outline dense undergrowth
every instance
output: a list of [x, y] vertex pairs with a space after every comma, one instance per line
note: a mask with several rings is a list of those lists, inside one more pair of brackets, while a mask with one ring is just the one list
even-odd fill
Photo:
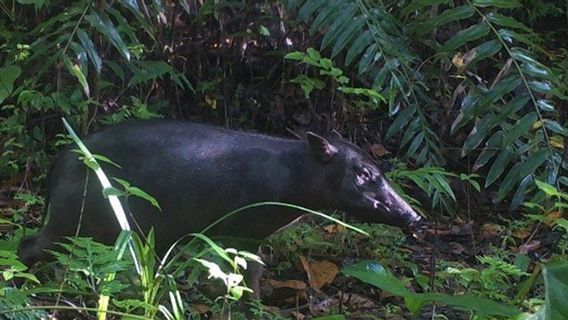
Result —
[[[60, 118], [64, 116], [81, 135], [126, 119], [177, 118], [288, 136], [310, 130], [325, 132], [334, 129], [361, 146], [382, 163], [399, 190], [429, 220], [428, 229], [416, 237], [406, 236], [396, 229], [379, 226], [360, 226], [371, 236], [363, 236], [333, 222], [311, 218], [277, 235], [263, 245], [269, 272], [262, 289], [265, 304], [279, 307], [271, 310], [252, 302], [253, 318], [349, 317], [406, 318], [466, 319], [511, 318], [520, 311], [532, 319], [568, 319], [567, 225], [567, 99], [566, 3], [561, 1], [382, 1], [351, 0], [219, 1], [106, 1], [14, 0], [0, 2], [0, 220], [1, 228], [0, 261], [4, 271], [0, 301], [0, 319], [35, 319], [56, 313], [60, 317], [157, 318], [178, 319], [220, 316], [235, 318], [244, 317], [237, 302], [245, 291], [240, 273], [253, 255], [233, 249], [224, 249], [201, 235], [165, 266], [156, 263], [151, 244], [135, 241], [133, 256], [124, 238], [115, 250], [86, 239], [75, 239], [53, 262], [29, 270], [16, 260], [16, 246], [24, 233], [29, 234], [40, 226], [45, 180], [52, 158], [69, 140]], [[203, 278], [212, 273], [221, 283], [220, 299], [213, 297]], [[128, 195], [144, 196], [142, 191], [117, 184]], [[20, 279], [21, 287], [8, 285], [10, 279]]]

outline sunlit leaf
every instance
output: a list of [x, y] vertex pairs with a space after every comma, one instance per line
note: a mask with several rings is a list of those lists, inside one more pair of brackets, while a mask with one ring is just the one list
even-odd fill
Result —
[[530, 316], [525, 320], [545, 320], [568, 319], [568, 263], [565, 261], [557, 261], [549, 264], [544, 267], [543, 272], [545, 287], [545, 303], [536, 314]]
[[547, 82], [538, 81], [534, 80], [535, 81], [529, 81], [529, 86], [536, 91], [541, 93], [546, 94], [550, 93], [552, 89], [552, 86]]
[[541, 191], [545, 192], [546, 195], [550, 197], [554, 196], [558, 196], [559, 194], [558, 190], [553, 186], [545, 182], [539, 180], [535, 180], [535, 182], [537, 186]]
[[403, 282], [394, 276], [379, 263], [371, 261], [366, 261], [350, 266], [341, 269], [343, 273], [388, 292], [394, 295], [403, 297], [407, 308], [414, 314], [418, 313], [425, 304], [436, 302], [453, 306], [463, 309], [473, 310], [477, 313], [484, 315], [498, 315], [505, 316], [510, 318], [520, 314], [519, 310], [513, 307], [486, 299], [478, 297], [465, 295], [457, 296], [452, 296], [444, 294], [431, 294], [433, 293], [419, 294], [415, 293], [406, 288]]
[[285, 59], [298, 61], [302, 61], [306, 55], [302, 52], [294, 51], [296, 52], [290, 52], [285, 55], [284, 58]]
[[70, 59], [67, 57], [64, 58], [64, 63], [68, 71], [78, 80], [81, 85], [86, 96], [89, 97], [90, 95], [90, 91], [88, 83], [86, 78], [80, 67], [76, 64], [72, 63]]
[[547, 99], [538, 99], [537, 102], [537, 104], [540, 110], [547, 112], [554, 112], [555, 110], [555, 108], [552, 101]]
[[545, 119], [545, 125], [546, 129], [550, 130], [554, 132], [562, 135], [566, 137], [567, 135], [568, 137], [568, 129], [564, 126], [563, 126], [555, 120]]

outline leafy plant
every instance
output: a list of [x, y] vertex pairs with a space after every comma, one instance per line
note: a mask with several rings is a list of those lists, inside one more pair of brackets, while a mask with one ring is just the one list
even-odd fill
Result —
[[[334, 80], [334, 84], [338, 85], [337, 90], [345, 94], [349, 94], [357, 96], [367, 97], [370, 101], [364, 105], [369, 109], [373, 109], [377, 108], [380, 102], [384, 102], [384, 97], [375, 90], [364, 88], [350, 87], [346, 85], [351, 81], [346, 77], [341, 69], [335, 67], [332, 60], [321, 56], [320, 52], [313, 48], [308, 48], [305, 53], [297, 51], [289, 53], [284, 57], [289, 60], [298, 61], [319, 70], [319, 75], [328, 77]], [[301, 75], [289, 81], [298, 84], [302, 87], [306, 98], [310, 98], [310, 93], [315, 89], [320, 90], [325, 88], [325, 82], [318, 78], [310, 77], [306, 75]]]
[[2, 271], [3, 280], [7, 282], [13, 279], [26, 279], [32, 281], [36, 283], [40, 283], [36, 276], [26, 271], [28, 268], [24, 264], [19, 261], [17, 256], [14, 252], [5, 250], [0, 250], [0, 265], [5, 266]]
[[543, 272], [546, 294], [545, 304], [534, 315], [527, 315], [521, 319], [532, 320], [543, 320], [564, 319], [568, 317], [568, 297], [566, 293], [568, 292], [568, 263], [565, 261], [556, 261], [545, 266]]
[[118, 110], [116, 112], [106, 116], [102, 120], [101, 118], [101, 123], [107, 125], [116, 124], [125, 120], [133, 118], [136, 119], [157, 119], [162, 118], [162, 116], [151, 110], [149, 106], [145, 103], [142, 103], [138, 98], [132, 97], [131, 104], [125, 104]]
[[400, 183], [404, 181], [411, 181], [421, 190], [428, 195], [432, 202], [432, 208], [442, 208], [446, 212], [454, 214], [457, 201], [456, 197], [450, 183], [450, 179], [458, 179], [468, 184], [475, 190], [479, 192], [481, 188], [477, 180], [480, 176], [476, 174], [467, 175], [463, 174], [458, 175], [447, 171], [443, 168], [439, 167], [424, 167], [411, 170], [407, 169], [404, 164], [397, 164], [397, 168], [385, 174], [393, 181], [393, 186], [399, 194], [403, 194], [410, 203], [418, 203], [418, 200], [411, 197], [400, 187]]
[[[0, 66], [0, 124], [1, 144], [5, 147], [0, 157], [0, 176], [11, 176], [26, 166], [45, 167], [45, 160], [36, 154], [45, 147], [45, 118], [49, 119], [58, 114], [64, 114], [74, 123], [87, 124], [96, 113], [111, 113], [116, 109], [122, 112], [109, 116], [108, 122], [115, 122], [130, 117], [148, 118], [156, 117], [155, 112], [164, 108], [165, 104], [162, 99], [152, 99], [151, 95], [159, 85], [171, 83], [176, 89], [192, 91], [193, 87], [183, 72], [173, 67], [168, 59], [159, 60], [147, 54], [161, 47], [152, 18], [164, 14], [166, 8], [158, 4], [148, 6], [126, 1], [120, 1], [114, 4], [88, 1], [67, 2], [58, 0], [49, 2], [15, 1], [11, 9], [4, 8], [13, 19], [13, 24], [2, 24], [0, 55], [6, 54]], [[35, 19], [25, 14], [32, 5], [41, 12], [42, 19]], [[133, 101], [131, 106], [123, 107], [122, 96]]]
[[193, 236], [206, 242], [207, 244], [215, 254], [229, 264], [232, 269], [231, 272], [225, 272], [216, 264], [204, 259], [195, 258], [197, 261], [207, 268], [209, 274], [209, 278], [213, 277], [222, 280], [227, 289], [227, 293], [224, 297], [229, 299], [238, 300], [242, 297], [244, 292], [252, 292], [252, 290], [241, 284], [244, 278], [239, 272], [239, 268], [246, 269], [248, 265], [247, 261], [252, 261], [259, 264], [264, 265], [261, 259], [257, 255], [244, 251], [239, 251], [233, 248], [224, 249], [219, 246], [209, 238], [202, 234], [193, 234]]
[[563, 232], [562, 238], [563, 242], [562, 241], [557, 244], [557, 248], [564, 254], [566, 254], [566, 244], [568, 240], [568, 220], [562, 217], [562, 213], [566, 211], [568, 199], [568, 193], [560, 191], [554, 186], [542, 181], [536, 180], [535, 183], [537, 187], [546, 197], [546, 202], [542, 205], [532, 202], [525, 202], [524, 206], [530, 209], [536, 209], [539, 214], [528, 214], [526, 217], [533, 221], [537, 221], [546, 225], [552, 226], [553, 229]]
[[[151, 230], [143, 240], [136, 234], [131, 234], [134, 254], [137, 258], [135, 262], [143, 295], [143, 299], [131, 299], [123, 300], [115, 299], [114, 304], [124, 309], [128, 312], [134, 312], [141, 309], [146, 317], [151, 318], [155, 318], [158, 311], [168, 319], [184, 319], [179, 317], [184, 314], [184, 307], [174, 277], [165, 270], [161, 259], [156, 260], [154, 232]], [[171, 305], [171, 310], [162, 304], [164, 297], [168, 297]]]
[[415, 84], [415, 79], [420, 79], [420, 75], [416, 71], [413, 64], [419, 60], [410, 48], [409, 39], [405, 34], [400, 22], [381, 5], [372, 5], [366, 1], [335, 0], [331, 1], [309, 0], [291, 0], [286, 2], [288, 8], [296, 12], [299, 21], [311, 22], [310, 33], [314, 34], [324, 28], [328, 29], [321, 41], [321, 50], [331, 49], [331, 59], [343, 53], [345, 66], [352, 66], [360, 79], [371, 82], [370, 88], [384, 96], [388, 104], [389, 115], [400, 114], [387, 133], [387, 139], [405, 129], [405, 137], [400, 147], [406, 146], [411, 141], [417, 141], [418, 154], [408, 153], [420, 162], [432, 165], [438, 165], [446, 163], [441, 155], [439, 137], [431, 128], [426, 111], [421, 104], [432, 106], [434, 102], [429, 99], [420, 99], [427, 96], [423, 87]]
[[404, 298], [405, 306], [415, 315], [426, 304], [436, 302], [472, 311], [482, 316], [498, 316], [513, 317], [521, 313], [519, 310], [513, 307], [475, 296], [464, 295], [456, 296], [434, 293], [415, 293], [406, 288], [405, 284], [393, 275], [379, 263], [371, 261], [365, 261], [357, 264], [343, 268], [341, 272], [386, 291], [393, 295]]
[[510, 294], [521, 276], [529, 275], [517, 266], [507, 262], [500, 258], [493, 256], [483, 256], [477, 258], [481, 263], [486, 266], [479, 269], [473, 268], [467, 268], [449, 267], [437, 274], [441, 280], [445, 282], [455, 293], [469, 292], [500, 301], [511, 303]]
[[[47, 317], [47, 313], [43, 310], [31, 309], [25, 307], [30, 303], [28, 295], [22, 290], [18, 290], [7, 286], [0, 289], [0, 316], [5, 319], [12, 320], [32, 320], [41, 319]], [[20, 310], [18, 311], [12, 311], [14, 310]]]
[[70, 243], [61, 243], [60, 245], [64, 250], [63, 252], [53, 251], [52, 253], [60, 264], [68, 268], [70, 272], [66, 277], [66, 282], [70, 287], [86, 296], [93, 295], [98, 299], [100, 295], [112, 295], [122, 290], [127, 287], [116, 279], [110, 279], [108, 276], [127, 269], [129, 263], [117, 259], [119, 253], [111, 247], [92, 241], [92, 239], [79, 237], [68, 238]]

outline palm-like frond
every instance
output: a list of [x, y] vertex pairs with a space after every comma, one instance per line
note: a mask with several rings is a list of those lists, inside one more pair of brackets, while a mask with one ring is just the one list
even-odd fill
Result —
[[[412, 1], [402, 7], [397, 7], [399, 2], [381, 5], [363, 0], [288, 0], [287, 4], [300, 20], [311, 23], [311, 32], [326, 30], [321, 43], [322, 50], [328, 49], [335, 58], [342, 57], [345, 64], [354, 68], [362, 81], [368, 81], [388, 99], [390, 113], [394, 118], [386, 137], [400, 136], [402, 148], [407, 147], [407, 155], [424, 164], [443, 164], [442, 146], [460, 148], [461, 157], [469, 156], [476, 158], [473, 170], [487, 169], [486, 187], [501, 180], [496, 199], [499, 201], [512, 194], [512, 205], [516, 206], [524, 201], [525, 194], [535, 176], [554, 184], [558, 182], [558, 173], [568, 168], [562, 160], [563, 141], [568, 135], [568, 130], [555, 120], [555, 101], [566, 98], [558, 76], [535, 56], [547, 53], [541, 46], [539, 36], [528, 27], [510, 16], [519, 5], [519, 1], [477, 0], [460, 5], [450, 1], [438, 0]], [[449, 37], [435, 37], [449, 29]], [[457, 139], [460, 135], [468, 137], [461, 141]]]

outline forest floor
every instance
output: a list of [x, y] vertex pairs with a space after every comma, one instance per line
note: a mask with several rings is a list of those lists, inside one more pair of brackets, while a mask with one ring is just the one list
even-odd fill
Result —
[[[363, 261], [374, 261], [382, 265], [415, 292], [434, 292], [456, 295], [466, 294], [483, 296], [500, 302], [510, 303], [522, 297], [513, 297], [520, 278], [507, 271], [507, 262], [527, 271], [534, 267], [534, 262], [547, 256], [559, 238], [559, 233], [552, 231], [544, 224], [520, 224], [507, 219], [491, 222], [471, 221], [467, 222], [457, 219], [440, 218], [437, 224], [430, 220], [418, 234], [404, 234], [400, 229], [377, 224], [353, 224], [369, 233], [369, 236], [355, 233], [340, 225], [308, 216], [304, 216], [297, 222], [265, 241], [261, 247], [263, 258], [267, 265], [261, 283], [261, 294], [263, 310], [285, 318], [304, 319], [331, 314], [347, 315], [347, 319], [408, 319], [412, 316], [404, 305], [404, 299], [347, 276], [341, 272], [342, 268]], [[0, 218], [21, 225], [40, 227], [42, 219], [42, 206], [39, 197], [30, 196], [14, 199], [12, 189], [4, 188], [0, 195]], [[203, 318], [215, 319], [214, 303], [193, 287], [184, 286], [184, 280], [179, 278], [179, 289], [190, 302], [189, 307]], [[441, 305], [429, 305], [421, 309], [418, 319], [470, 319], [470, 313]], [[3, 224], [2, 231], [9, 234], [17, 230], [13, 225]], [[49, 302], [36, 300], [37, 305], [50, 304]], [[485, 259], [479, 257], [494, 257]]]

